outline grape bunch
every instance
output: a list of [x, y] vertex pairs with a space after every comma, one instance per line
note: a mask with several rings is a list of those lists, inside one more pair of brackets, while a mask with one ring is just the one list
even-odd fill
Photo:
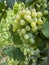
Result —
[[[31, 44], [34, 44], [35, 43], [35, 37], [36, 35], [33, 34], [38, 34], [38, 32], [42, 30], [42, 28], [47, 19], [47, 15], [48, 15], [48, 3], [47, 3], [47, 0], [44, 0], [42, 1], [42, 0], [36, 0], [37, 1], [32, 3], [33, 4], [28, 7], [28, 6], [25, 6], [23, 3], [20, 5], [19, 4], [16, 4], [14, 5], [14, 9], [15, 11], [17, 10], [16, 16], [14, 22], [12, 24], [13, 25], [13, 32], [17, 32], [19, 35], [22, 41], [25, 43], [31, 43]], [[18, 8], [18, 7], [20, 7]], [[15, 10], [15, 9], [17, 9]]]
[[[43, 13], [39, 11], [37, 12], [35, 8], [31, 9], [26, 8], [21, 10], [16, 14], [16, 18], [12, 24], [13, 26], [13, 31], [15, 32], [16, 31], [19, 35], [23, 41], [23, 42], [27, 43], [31, 43], [34, 44], [35, 43], [34, 39], [35, 39], [33, 34], [37, 32], [38, 32], [38, 30], [42, 29], [42, 27], [44, 23], [42, 19]], [[27, 40], [28, 40], [28, 41], [27, 42]]]

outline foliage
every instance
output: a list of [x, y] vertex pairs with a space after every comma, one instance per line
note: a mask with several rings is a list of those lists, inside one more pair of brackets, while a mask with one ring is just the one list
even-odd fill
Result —
[[[1, 16], [0, 25], [0, 57], [2, 62], [2, 58], [7, 57], [7, 60], [1, 64], [4, 65], [43, 65], [47, 63], [45, 63], [47, 59], [47, 44], [49, 41], [48, 42], [49, 36], [49, 22], [48, 18], [49, 16], [48, 12], [49, 14], [48, 8], [49, 10], [48, 6], [49, 7], [47, 0], [42, 0], [44, 1], [40, 0], [26, 0], [25, 3], [22, 3], [25, 1], [21, 2], [20, 1], [20, 0], [19, 0], [15, 0], [18, 2], [18, 1], [20, 2], [18, 3], [16, 3], [14, 4], [15, 1], [13, 0], [6, 0], [6, 3], [4, 3], [4, 0], [0, 0], [0, 6], [1, 4], [0, 9]], [[3, 16], [3, 12], [2, 10], [5, 9], [4, 13], [5, 12]], [[6, 4], [8, 5], [5, 5]], [[12, 8], [9, 8], [10, 7]]]

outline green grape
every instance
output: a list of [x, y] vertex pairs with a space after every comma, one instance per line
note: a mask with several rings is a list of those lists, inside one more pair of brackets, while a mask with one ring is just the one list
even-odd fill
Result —
[[27, 8], [26, 13], [26, 15], [31, 15], [30, 9], [29, 11]]
[[19, 15], [23, 17], [26, 13], [26, 10], [23, 10], [19, 12]]
[[32, 19], [30, 15], [24, 15], [24, 19], [30, 23], [32, 22]]
[[26, 31], [30, 31], [30, 26], [28, 25], [24, 28], [26, 28]]
[[37, 15], [37, 13], [36, 12], [32, 12], [31, 16], [32, 14], [32, 17], [36, 17]]
[[24, 37], [25, 40], [28, 40], [29, 39], [29, 35], [27, 34], [25, 34]]
[[37, 24], [39, 25], [43, 25], [43, 23], [42, 19], [38, 19]]
[[38, 29], [36, 25], [33, 29], [32, 27], [32, 32], [36, 32]]
[[32, 12], [36, 12], [36, 9], [34, 8], [30, 11]]
[[46, 8], [47, 8], [47, 3], [44, 3], [43, 7]]
[[48, 10], [44, 10], [43, 14], [46, 15], [48, 15]]
[[34, 35], [32, 33], [28, 33], [28, 34], [30, 38]]
[[21, 31], [20, 31], [22, 35], [25, 34], [26, 34], [26, 30], [25, 29], [21, 29]]
[[11, 24], [14, 26], [16, 26], [19, 22], [16, 20]]
[[36, 22], [32, 22], [31, 25], [32, 28], [36, 27]]
[[19, 21], [21, 20], [21, 18], [19, 14], [17, 15], [16, 16], [16, 20]]
[[[12, 25], [13, 25], [13, 29], [14, 33], [18, 28], [19, 26], [19, 22], [16, 20], [15, 20]], [[17, 27], [17, 25], [18, 25], [18, 26]]]
[[17, 33], [20, 33], [20, 29], [17, 29]]
[[37, 22], [37, 18], [34, 18], [33, 21], [36, 22]]
[[41, 12], [37, 12], [37, 16], [38, 18], [42, 16], [43, 14]]
[[20, 20], [20, 25], [23, 25], [21, 26], [25, 25], [26, 21], [25, 23], [25, 20], [21, 19], [23, 20]]
[[30, 38], [29, 41], [30, 44], [34, 44], [35, 42], [34, 38]]

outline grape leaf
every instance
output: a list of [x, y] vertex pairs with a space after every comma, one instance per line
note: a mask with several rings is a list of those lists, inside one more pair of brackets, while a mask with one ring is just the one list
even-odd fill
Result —
[[15, 48], [13, 53], [13, 57], [15, 61], [17, 59], [19, 61], [24, 61], [25, 59], [25, 57], [23, 53], [20, 49], [21, 48]]
[[11, 59], [13, 56], [13, 47], [11, 46], [7, 46], [7, 47], [3, 49], [4, 54], [10, 57]]
[[8, 65], [7, 61], [3, 62], [5, 63], [0, 64], [1, 65]]
[[42, 32], [44, 36], [45, 34], [45, 37], [49, 38], [49, 22], [46, 22], [43, 26]]

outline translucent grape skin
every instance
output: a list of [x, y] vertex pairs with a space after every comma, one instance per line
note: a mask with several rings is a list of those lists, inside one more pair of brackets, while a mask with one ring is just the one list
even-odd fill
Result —
[[37, 17], [40, 18], [43, 14], [41, 12], [37, 12]]
[[48, 10], [44, 10], [43, 14], [46, 15], [48, 15]]
[[26, 30], [25, 29], [21, 29], [20, 31], [22, 35], [25, 34], [26, 34]]
[[20, 25], [23, 25], [21, 26], [25, 25], [25, 20], [21, 19], [23, 20], [20, 20]]
[[34, 44], [35, 42], [36, 41], [32, 38], [30, 38], [29, 41], [30, 44]]
[[31, 25], [32, 29], [33, 28], [36, 26], [36, 22], [32, 22]]
[[36, 12], [32, 12], [32, 17], [36, 17], [37, 15], [37, 13]]
[[30, 31], [30, 29], [31, 29], [29, 25], [28, 25], [25, 27], [26, 31]]
[[38, 19], [37, 24], [39, 25], [43, 25], [43, 23], [42, 19]]
[[28, 40], [29, 39], [29, 35], [25, 34], [24, 37], [25, 40]]

